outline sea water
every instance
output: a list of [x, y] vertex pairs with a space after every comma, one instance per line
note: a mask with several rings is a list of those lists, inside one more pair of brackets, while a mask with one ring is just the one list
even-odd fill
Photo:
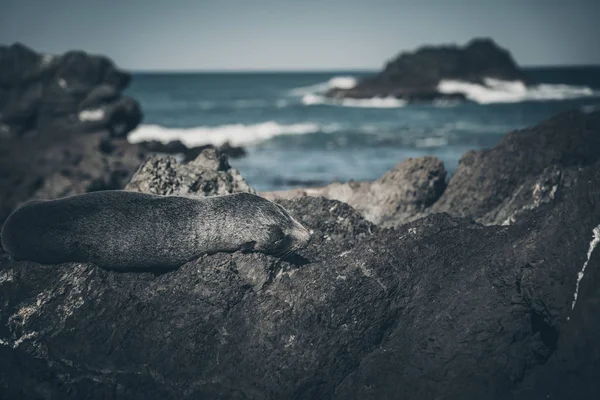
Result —
[[529, 69], [525, 70], [539, 83], [529, 88], [519, 82], [505, 82], [489, 79], [482, 85], [450, 80], [442, 81], [437, 89], [443, 92], [462, 92], [468, 97], [468, 102], [441, 101], [425, 104], [409, 104], [393, 98], [330, 100], [322, 94], [332, 87], [352, 88], [360, 78], [375, 73], [368, 72], [195, 73], [135, 73], [127, 94], [139, 100], [144, 114], [143, 123], [129, 135], [129, 141], [158, 140], [164, 141], [179, 140], [189, 146], [229, 143], [247, 148], [247, 157], [229, 160], [253, 187], [261, 191], [327, 184], [334, 181], [374, 180], [406, 158], [428, 155], [440, 157], [450, 174], [456, 169], [459, 159], [467, 150], [493, 147], [507, 132], [533, 125], [557, 113], [572, 109], [589, 111], [600, 108], [600, 67]]

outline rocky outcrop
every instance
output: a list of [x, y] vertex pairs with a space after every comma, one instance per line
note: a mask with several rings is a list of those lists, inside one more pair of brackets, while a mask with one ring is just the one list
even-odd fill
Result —
[[226, 155], [213, 148], [204, 150], [195, 160], [185, 164], [179, 163], [172, 157], [166, 157], [152, 156], [144, 162], [133, 176], [124, 189], [128, 190], [161, 195], [184, 195], [193, 194], [201, 197], [244, 192], [257, 194], [245, 181], [239, 172], [230, 166]]
[[383, 97], [393, 97], [410, 101], [428, 101], [439, 98], [464, 99], [464, 95], [457, 93], [453, 94], [441, 93], [438, 89], [438, 84], [443, 80], [456, 80], [474, 83], [485, 84], [486, 78], [508, 81], [516, 81], [529, 82], [530, 78], [519, 68], [508, 52], [500, 47], [490, 39], [474, 39], [464, 47], [450, 46], [429, 46], [423, 47], [413, 52], [402, 53], [395, 59], [387, 63], [383, 71], [374, 76], [363, 79], [355, 87], [350, 89], [334, 88], [326, 94], [330, 97], [362, 98]]
[[134, 100], [120, 93], [130, 82], [130, 75], [117, 69], [107, 57], [89, 55], [80, 51], [72, 51], [59, 56], [40, 54], [21, 44], [17, 43], [10, 46], [0, 46], [0, 136], [5, 138], [37, 133], [42, 134], [54, 134], [105, 131], [116, 137], [123, 137], [140, 123], [142, 116], [138, 103]]
[[177, 155], [183, 155], [183, 162], [189, 162], [195, 159], [206, 149], [212, 148], [218, 150], [229, 158], [239, 158], [246, 155], [246, 150], [242, 147], [233, 146], [228, 142], [224, 143], [222, 146], [216, 147], [212, 145], [206, 145], [194, 147], [188, 147], [179, 140], [175, 140], [167, 143], [156, 141], [139, 142], [140, 147], [150, 152], [155, 153]]
[[129, 83], [130, 75], [120, 70], [107, 58], [74, 51], [58, 56], [40, 54], [18, 43], [11, 46], [0, 46], [0, 223], [18, 205], [33, 198], [54, 198], [97, 190], [123, 188], [146, 155], [147, 151], [126, 141], [125, 135], [139, 124], [142, 117], [138, 102], [120, 93]]
[[[280, 201], [295, 218], [314, 231], [312, 243], [300, 253], [280, 259], [263, 254], [221, 253], [197, 259], [167, 273], [116, 273], [85, 264], [44, 265], [15, 261], [0, 253], [0, 354], [7, 362], [0, 364], [0, 396], [9, 398], [46, 399], [110, 398], [139, 399], [168, 398], [193, 399], [359, 399], [474, 398], [497, 399], [596, 398], [599, 392], [600, 340], [598, 336], [598, 293], [600, 273], [600, 161], [592, 154], [598, 154], [598, 114], [570, 113], [504, 139], [504, 158], [499, 150], [480, 159], [472, 154], [466, 158], [481, 163], [495, 156], [486, 173], [452, 181], [436, 204], [451, 204], [450, 185], [463, 185], [465, 206], [454, 213], [481, 218], [493, 215], [502, 198], [521, 198], [517, 193], [526, 182], [540, 182], [528, 201], [514, 203], [519, 213], [513, 224], [487, 226], [445, 213], [433, 214], [393, 229], [383, 229], [369, 222], [347, 204], [314, 196]], [[136, 179], [138, 190], [167, 193], [195, 191], [181, 181], [190, 173], [168, 159], [154, 159]], [[522, 172], [511, 164], [535, 151], [540, 161]], [[492, 178], [500, 189], [472, 201], [474, 189], [492, 187]], [[220, 157], [206, 160], [215, 169], [224, 168]]]
[[454, 215], [472, 217], [484, 224], [496, 224], [509, 223], [517, 218], [521, 211], [551, 202], [560, 190], [570, 190], [567, 183], [563, 182], [563, 171], [569, 167], [585, 167], [596, 163], [600, 158], [600, 112], [585, 114], [578, 111], [572, 111], [552, 118], [536, 126], [508, 133], [494, 149], [467, 152], [462, 158], [444, 193], [432, 207], [431, 212], [448, 212]]
[[261, 193], [263, 197], [273, 200], [278, 199], [289, 199], [305, 196], [322, 197], [347, 203], [361, 213], [367, 220], [384, 227], [396, 226], [417, 218], [442, 195], [446, 185], [446, 171], [441, 161], [433, 157], [410, 158], [400, 163], [380, 178], [373, 182], [360, 182], [334, 183], [324, 187], [320, 187]]

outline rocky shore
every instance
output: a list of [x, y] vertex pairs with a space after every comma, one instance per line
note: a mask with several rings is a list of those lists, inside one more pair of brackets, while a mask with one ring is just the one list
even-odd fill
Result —
[[[142, 112], [136, 100], [122, 94], [132, 78], [130, 74], [117, 68], [108, 58], [74, 50], [61, 55], [41, 54], [19, 43], [9, 46], [0, 46], [0, 223], [21, 203], [33, 198], [54, 198], [99, 190], [122, 189], [143, 161], [153, 153], [181, 154], [187, 162], [192, 160], [203, 150], [212, 146], [188, 149], [179, 142], [164, 144], [158, 142], [129, 144], [125, 136], [142, 121]], [[221, 149], [230, 157], [242, 157], [245, 153], [243, 148], [225, 145]]]
[[[14, 261], [0, 253], [0, 358], [0, 398], [48, 399], [115, 398], [140, 399], [418, 399], [528, 399], [599, 398], [600, 342], [598, 338], [600, 301], [600, 200], [600, 112], [584, 113], [573, 111], [509, 135], [493, 149], [466, 153], [452, 178], [446, 184], [444, 166], [434, 158], [407, 160], [375, 182], [330, 185], [313, 193], [264, 194], [278, 201], [315, 234], [312, 243], [298, 254], [281, 259], [262, 254], [221, 253], [196, 259], [174, 270], [157, 273], [115, 273], [87, 264], [44, 265]], [[209, 149], [189, 164], [180, 164], [172, 157], [151, 157], [132, 178], [127, 189], [163, 194], [196, 194], [202, 196], [252, 190], [221, 154]], [[128, 151], [125, 144], [112, 151]]]
[[438, 99], [461, 100], [465, 99], [464, 93], [441, 91], [438, 86], [443, 80], [448, 80], [487, 85], [486, 79], [504, 81], [520, 81], [524, 83], [531, 83], [531, 79], [519, 68], [508, 51], [498, 46], [493, 40], [480, 38], [472, 40], [463, 47], [453, 46], [427, 46], [420, 48], [413, 52], [404, 52], [394, 59], [388, 62], [381, 72], [374, 76], [363, 79], [354, 88], [333, 88], [325, 94], [330, 98], [357, 98], [391, 97], [409, 101], [430, 101]]

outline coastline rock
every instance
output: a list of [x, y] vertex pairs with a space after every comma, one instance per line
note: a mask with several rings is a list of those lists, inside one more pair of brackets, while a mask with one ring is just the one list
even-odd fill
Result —
[[546, 120], [538, 125], [509, 133], [492, 149], [468, 152], [460, 159], [458, 167], [442, 196], [431, 208], [429, 213], [446, 212], [456, 216], [473, 218], [482, 224], [504, 224], [513, 223], [528, 209], [536, 208], [550, 202], [563, 190], [570, 190], [570, 183], [564, 180], [564, 172], [567, 168], [574, 167], [582, 168], [593, 164], [600, 160], [600, 112], [586, 114], [579, 111], [571, 111]]
[[203, 197], [207, 196], [228, 194], [240, 192], [257, 193], [245, 181], [239, 172], [230, 166], [226, 155], [213, 148], [209, 148], [202, 151], [197, 158], [188, 163], [182, 164], [178, 163], [176, 159], [170, 156], [164, 157], [154, 155], [148, 158], [139, 168], [125, 187], [126, 190], [163, 195], [176, 195], [193, 194]]
[[120, 94], [130, 81], [130, 75], [116, 68], [108, 58], [74, 51], [58, 56], [37, 53], [24, 45], [17, 43], [10, 46], [0, 46], [0, 223], [4, 220], [13, 209], [25, 201], [38, 198], [54, 198], [98, 190], [123, 188], [146, 155], [144, 150], [125, 141], [126, 134], [140, 123], [142, 116], [138, 103], [131, 98]]
[[[213, 399], [358, 399], [473, 398], [498, 399], [595, 398], [599, 391], [600, 339], [597, 334], [600, 275], [600, 165], [598, 158], [598, 115], [569, 113], [507, 137], [504, 142], [481, 157], [471, 154], [466, 158], [488, 166], [482, 174], [459, 175], [445, 205], [452, 204], [462, 186], [465, 206], [457, 211], [480, 218], [494, 214], [500, 199], [517, 198], [524, 181], [539, 182], [541, 187], [527, 199], [539, 205], [521, 212], [515, 224], [487, 226], [445, 213], [433, 214], [393, 229], [382, 229], [367, 221], [349, 205], [317, 196], [280, 201], [296, 219], [314, 231], [312, 242], [298, 254], [279, 258], [263, 254], [223, 253], [202, 257], [168, 273], [116, 273], [87, 264], [42, 265], [14, 260], [0, 253], [0, 356], [9, 362], [0, 364], [0, 397], [31, 399], [119, 398], [124, 399], [194, 398]], [[235, 181], [219, 176], [229, 170], [226, 159], [209, 149], [190, 165], [177, 165], [172, 158], [155, 158], [143, 165], [132, 183], [140, 190], [156, 193], [204, 193], [203, 184], [215, 181], [210, 168], [225, 182]], [[520, 166], [517, 161], [536, 152], [522, 181], [513, 179]], [[226, 184], [210, 193], [235, 191], [235, 185]], [[565, 186], [549, 196], [556, 181]], [[494, 183], [501, 189], [490, 194], [485, 192]], [[471, 199], [477, 188], [484, 191], [480, 198]]]
[[206, 149], [212, 148], [217, 150], [229, 158], [239, 158], [245, 156], [246, 152], [244, 148], [230, 145], [228, 141], [220, 147], [216, 147], [212, 145], [208, 145], [189, 148], [179, 140], [163, 143], [162, 142], [153, 140], [154, 141], [140, 142], [139, 146], [149, 152], [155, 153], [172, 154], [176, 155], [180, 154], [184, 156], [184, 162], [188, 162], [193, 160], [198, 157], [199, 154]]
[[451, 94], [438, 91], [438, 84], [443, 80], [455, 80], [472, 83], [485, 84], [485, 78], [507, 81], [521, 81], [525, 83], [531, 83], [530, 79], [517, 65], [508, 51], [498, 46], [493, 40], [480, 38], [471, 41], [463, 47], [453, 46], [427, 46], [420, 48], [413, 52], [406, 52], [401, 54], [395, 59], [388, 62], [383, 71], [374, 76], [363, 79], [352, 89], [334, 88], [325, 94], [330, 97], [341, 98], [358, 98], [393, 97], [409, 101], [430, 101], [441, 98], [464, 100], [464, 95], [457, 93]]
[[136, 101], [119, 93], [126, 88], [130, 80], [130, 74], [117, 69], [107, 57], [90, 55], [80, 51], [72, 51], [60, 56], [39, 54], [18, 42], [10, 46], [0, 46], [0, 130], [4, 138], [22, 136], [28, 134], [50, 135], [96, 131], [108, 131], [117, 136], [123, 136], [138, 125], [142, 117], [141, 111]]
[[[575, 376], [591, 376], [597, 367], [600, 344], [597, 335], [585, 331], [587, 358], [577, 361], [561, 347], [563, 332], [576, 332], [596, 317], [587, 313], [598, 275], [586, 274], [575, 311], [571, 311], [577, 276], [587, 258], [591, 233], [600, 222], [600, 190], [589, 182], [600, 182], [600, 162], [583, 168], [572, 166], [566, 169], [573, 186], [547, 205], [534, 210], [519, 224], [503, 227], [482, 225], [443, 214], [431, 215], [395, 229], [378, 229], [343, 202], [307, 197], [283, 203], [298, 220], [315, 231], [314, 241], [296, 257], [280, 259], [262, 254], [222, 253], [204, 257], [165, 274], [112, 272], [84, 264], [50, 266], [14, 261], [0, 254], [0, 284], [5, 295], [0, 303], [0, 352], [17, 365], [0, 365], [0, 394], [20, 393], [20, 398], [98, 398], [309, 399], [520, 398], [521, 384], [537, 377], [555, 361]], [[587, 398], [599, 388], [596, 378], [568, 393], [577, 398]], [[558, 382], [534, 392], [536, 396], [553, 398]], [[600, 260], [595, 253], [587, 266], [590, 272], [600, 268]], [[547, 373], [557, 381], [563, 380], [555, 366]]]
[[334, 183], [324, 187], [300, 189], [294, 189], [287, 191], [270, 192], [260, 193], [264, 197], [270, 199], [289, 199], [305, 196], [322, 197], [347, 203], [357, 210], [368, 220], [383, 227], [397, 226], [417, 218], [442, 195], [446, 185], [446, 171], [441, 161], [434, 157], [424, 157], [420, 158], [410, 158], [400, 163], [374, 182], [360, 182]]

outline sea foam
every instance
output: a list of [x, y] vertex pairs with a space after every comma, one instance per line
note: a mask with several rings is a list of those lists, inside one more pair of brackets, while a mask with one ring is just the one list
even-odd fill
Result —
[[337, 76], [332, 78], [325, 82], [320, 83], [313, 85], [292, 89], [290, 93], [293, 95], [298, 95], [300, 96], [309, 94], [324, 93], [329, 90], [334, 88], [345, 89], [351, 89], [355, 87], [357, 83], [357, 79], [351, 76]]
[[134, 143], [149, 141], [158, 141], [165, 143], [178, 140], [188, 147], [211, 145], [219, 146], [228, 142], [234, 146], [241, 146], [254, 144], [268, 140], [281, 135], [294, 135], [315, 133], [319, 132], [330, 133], [340, 130], [340, 125], [334, 124], [301, 123], [295, 124], [282, 124], [272, 121], [255, 124], [235, 124], [210, 127], [176, 128], [168, 128], [158, 125], [142, 125], [128, 135], [129, 142]]
[[325, 96], [316, 94], [308, 94], [303, 96], [302, 103], [306, 105], [323, 105], [340, 106], [360, 108], [396, 108], [406, 106], [406, 101], [392, 97], [378, 97], [361, 99], [347, 98], [329, 98]]
[[489, 78], [484, 78], [484, 85], [475, 83], [453, 80], [443, 80], [439, 83], [437, 88], [439, 92], [446, 94], [452, 94], [461, 93], [465, 95], [467, 99], [481, 104], [500, 103], [512, 103], [525, 101], [556, 100], [561, 100], [593, 96], [599, 95], [588, 87], [566, 85], [562, 84], [542, 84], [531, 86], [526, 86], [522, 81], [505, 81]]

